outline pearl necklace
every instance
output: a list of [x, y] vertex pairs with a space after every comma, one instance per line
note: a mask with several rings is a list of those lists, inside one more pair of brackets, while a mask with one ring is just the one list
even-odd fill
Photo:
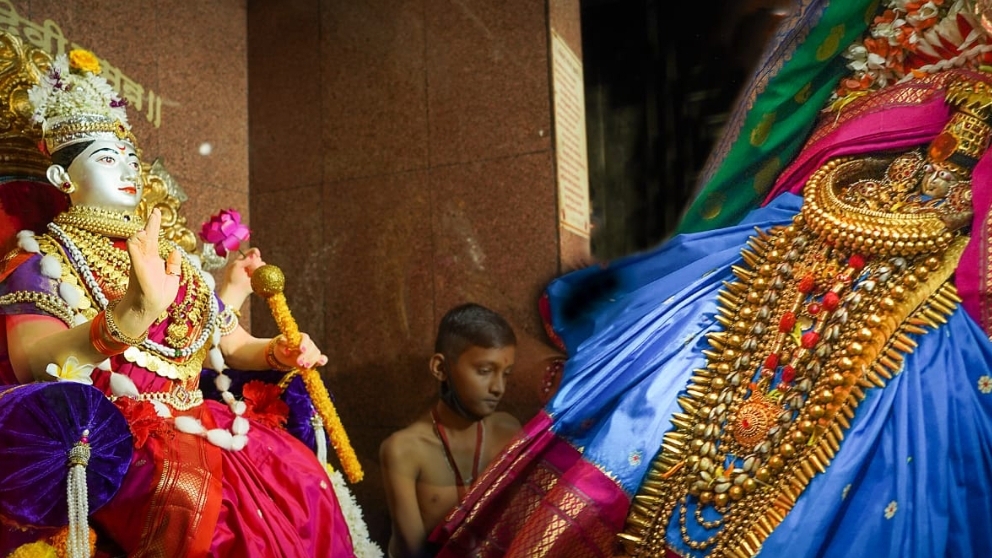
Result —
[[[85, 257], [70, 237], [64, 230], [54, 223], [49, 223], [49, 228], [66, 250], [72, 263], [80, 273], [88, 289], [96, 300], [101, 310], [106, 310], [109, 300], [88, 264]], [[185, 359], [201, 350], [210, 337], [212, 332], [210, 325], [215, 323], [219, 308], [215, 296], [209, 296], [208, 314], [199, 336], [190, 344], [182, 348], [169, 347], [147, 338], [141, 346], [169, 359]], [[200, 274], [200, 281], [206, 281], [186, 253], [170, 241], [171, 248], [179, 251], [184, 259], [184, 270]]]

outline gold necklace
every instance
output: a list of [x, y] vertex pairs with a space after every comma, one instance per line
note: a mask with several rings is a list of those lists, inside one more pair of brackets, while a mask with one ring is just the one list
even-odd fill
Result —
[[128, 284], [130, 269], [130, 260], [126, 251], [115, 246], [110, 238], [77, 227], [67, 223], [62, 223], [61, 229], [72, 243], [79, 249], [87, 265], [94, 274], [107, 297], [112, 300], [123, 296]]
[[[122, 297], [127, 288], [130, 271], [130, 259], [127, 251], [116, 247], [111, 238], [127, 238], [145, 225], [126, 213], [82, 206], [72, 206], [70, 210], [57, 216], [54, 221], [77, 247], [90, 268], [98, 279], [108, 299], [112, 300]], [[180, 349], [187, 346], [208, 324], [204, 323], [212, 293], [209, 287], [189, 261], [183, 257], [181, 265], [180, 288], [184, 298], [172, 303], [167, 311], [155, 324], [169, 318], [164, 344], [171, 348]], [[161, 243], [160, 254], [164, 259], [173, 247], [167, 243]]]
[[145, 224], [142, 219], [133, 213], [82, 205], [71, 205], [68, 210], [55, 217], [54, 222], [61, 227], [69, 226], [112, 238], [128, 238], [144, 228]]
[[787, 513], [813, 477], [828, 467], [867, 388], [881, 387], [916, 345], [905, 333], [923, 333], [920, 323], [934, 326], [960, 302], [949, 279], [967, 239], [950, 233], [937, 216], [926, 214], [907, 215], [865, 210], [844, 204], [834, 191], [866, 169], [845, 158], [828, 164], [810, 179], [803, 208], [790, 225], [771, 229], [752, 238], [742, 255], [746, 265], [732, 268], [737, 279], [720, 292], [717, 320], [725, 330], [710, 334], [706, 368], [696, 369], [679, 401], [683, 412], [676, 413], [633, 504], [621, 539], [632, 556], [662, 556], [666, 547], [666, 533], [674, 515], [684, 545], [712, 556], [752, 556]]

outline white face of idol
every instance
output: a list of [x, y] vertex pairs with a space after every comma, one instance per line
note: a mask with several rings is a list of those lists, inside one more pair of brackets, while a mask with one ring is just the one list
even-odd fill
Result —
[[72, 161], [67, 171], [75, 190], [70, 196], [73, 205], [95, 207], [112, 210], [131, 212], [137, 207], [142, 198], [143, 186], [140, 174], [140, 164], [135, 148], [127, 142], [107, 139], [96, 139]]

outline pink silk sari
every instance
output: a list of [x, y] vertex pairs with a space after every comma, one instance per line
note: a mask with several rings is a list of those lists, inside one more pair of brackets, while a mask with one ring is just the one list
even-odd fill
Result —
[[[335, 557], [353, 556], [352, 540], [329, 478], [311, 450], [285, 431], [252, 420], [245, 449], [230, 452], [213, 445], [203, 438], [178, 431], [168, 421], [140, 448], [136, 448], [129, 471], [118, 494], [93, 517], [131, 556], [226, 556], [273, 558], [288, 556]], [[170, 391], [177, 382], [158, 375], [116, 356], [114, 370], [129, 376], [141, 392]], [[229, 429], [235, 416], [225, 403], [207, 401], [187, 412], [173, 411], [174, 415], [186, 414], [198, 417], [205, 426]], [[149, 332], [152, 339], [163, 337], [167, 322]], [[104, 373], [95, 377], [95, 386], [104, 387], [109, 380]]]
[[550, 430], [552, 418], [542, 411], [526, 425], [501, 456], [486, 469], [475, 487], [431, 535], [430, 541], [446, 543], [438, 554], [438, 558], [488, 557], [529, 558], [540, 556], [566, 556], [570, 558], [606, 558], [614, 555], [605, 549], [613, 547], [616, 533], [622, 529], [630, 500], [618, 485], [590, 463], [582, 460], [580, 452]]

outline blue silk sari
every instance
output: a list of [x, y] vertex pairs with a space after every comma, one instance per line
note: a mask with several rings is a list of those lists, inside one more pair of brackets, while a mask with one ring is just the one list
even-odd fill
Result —
[[[960, 307], [939, 330], [914, 337], [919, 346], [885, 388], [869, 390], [833, 463], [810, 483], [792, 511], [765, 542], [760, 556], [978, 556], [992, 547], [992, 346], [982, 330]], [[677, 401], [694, 369], [706, 367], [707, 333], [723, 329], [716, 321], [716, 294], [732, 276], [729, 266], [740, 263], [740, 248], [753, 231], [753, 225], [787, 224], [799, 207], [800, 197], [785, 193], [772, 204], [751, 214], [740, 226], [677, 237], [655, 252], [622, 259], [606, 268], [592, 268], [563, 277], [549, 286], [556, 332], [572, 351], [560, 389], [546, 409], [554, 418], [553, 431], [583, 449], [582, 456], [632, 496], [641, 483], [663, 434], [672, 428], [668, 418], [680, 410]], [[696, 556], [681, 541], [678, 522], [673, 519], [668, 531], [668, 543], [682, 556]], [[609, 285], [596, 300], [580, 299], [591, 285]], [[706, 538], [703, 530], [691, 519], [687, 522], [696, 539]]]

